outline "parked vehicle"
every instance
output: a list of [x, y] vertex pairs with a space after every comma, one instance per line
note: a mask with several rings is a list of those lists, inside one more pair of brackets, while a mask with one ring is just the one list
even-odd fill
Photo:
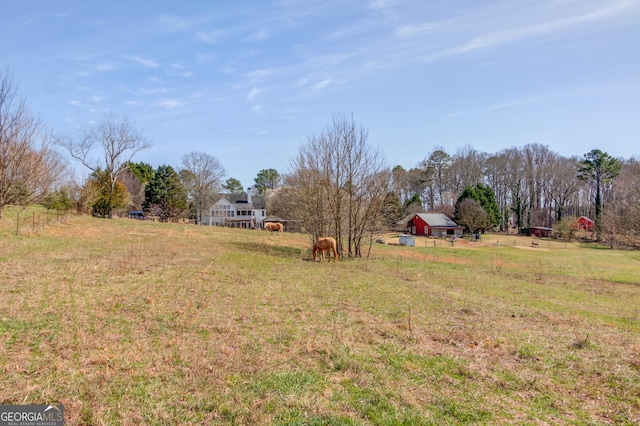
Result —
[[134, 219], [143, 220], [145, 219], [144, 212], [142, 211], [131, 211], [127, 214], [130, 219]]

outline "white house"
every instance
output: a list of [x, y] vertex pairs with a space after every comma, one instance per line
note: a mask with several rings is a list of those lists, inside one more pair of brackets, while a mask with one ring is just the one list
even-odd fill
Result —
[[229, 226], [243, 228], [263, 228], [263, 222], [266, 217], [266, 200], [264, 196], [255, 195], [252, 188], [247, 188], [246, 194], [219, 194], [219, 198], [210, 208], [208, 217], [203, 217], [203, 224], [213, 226]]

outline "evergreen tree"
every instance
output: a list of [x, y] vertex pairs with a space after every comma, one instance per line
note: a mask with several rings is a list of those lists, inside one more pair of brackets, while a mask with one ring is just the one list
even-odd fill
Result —
[[478, 182], [475, 187], [466, 187], [459, 196], [455, 207], [454, 216], [459, 219], [460, 215], [460, 206], [463, 200], [467, 199], [471, 199], [477, 202], [484, 210], [487, 216], [487, 224], [483, 227], [482, 231], [495, 227], [499, 225], [501, 221], [500, 211], [493, 189], [487, 185]]
[[222, 187], [227, 193], [232, 194], [241, 194], [245, 191], [241, 183], [238, 179], [231, 177], [230, 176], [225, 182], [222, 186]]
[[402, 219], [403, 211], [403, 207], [398, 196], [395, 192], [388, 192], [385, 198], [383, 206], [383, 213], [385, 225], [390, 228], [393, 229], [398, 221]]
[[255, 187], [259, 194], [265, 194], [267, 189], [275, 189], [279, 184], [281, 180], [280, 174], [274, 169], [264, 169], [259, 172], [257, 176], [254, 180], [255, 184]]
[[600, 241], [602, 228], [602, 194], [603, 186], [611, 182], [615, 177], [619, 175], [622, 167], [619, 161], [605, 152], [595, 149], [584, 155], [584, 159], [578, 164], [578, 178], [590, 184], [595, 190], [595, 221], [597, 237]]
[[72, 201], [70, 196], [68, 192], [65, 188], [61, 188], [47, 195], [42, 203], [45, 208], [53, 210], [69, 210], [72, 205]]
[[112, 211], [126, 207], [129, 200], [129, 193], [124, 185], [120, 181], [116, 181], [113, 185], [113, 187], [109, 184], [110, 180], [110, 172], [98, 167], [91, 174], [86, 184], [90, 200], [93, 215], [103, 217], [111, 217]]
[[159, 216], [161, 221], [166, 221], [171, 218], [180, 217], [187, 208], [187, 191], [180, 179], [176, 171], [170, 166], [166, 165], [161, 165], [155, 172], [153, 177], [145, 189], [145, 200], [143, 204], [143, 209], [151, 213], [152, 215]]
[[409, 210], [422, 211], [423, 209], [422, 202], [420, 197], [418, 194], [414, 193], [413, 195], [404, 202], [404, 206], [403, 206], [405, 211]]
[[129, 162], [127, 165], [128, 168], [137, 179], [143, 184], [148, 184], [151, 180], [153, 178], [154, 172], [153, 168], [150, 164], [142, 162], [136, 163]]

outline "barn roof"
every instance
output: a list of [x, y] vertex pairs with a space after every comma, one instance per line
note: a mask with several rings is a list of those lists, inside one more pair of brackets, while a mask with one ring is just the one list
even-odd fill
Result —
[[431, 227], [442, 228], [452, 228], [459, 227], [456, 223], [444, 214], [442, 213], [421, 213], [417, 214], [421, 219]]
[[268, 216], [264, 218], [263, 217], [263, 222], [287, 222], [289, 221], [280, 217], [274, 216]]

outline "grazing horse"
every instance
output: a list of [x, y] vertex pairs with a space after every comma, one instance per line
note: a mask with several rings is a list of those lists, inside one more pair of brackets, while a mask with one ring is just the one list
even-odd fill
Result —
[[284, 233], [283, 232], [283, 224], [278, 222], [266, 222], [265, 225], [264, 229], [269, 230], [272, 234], [275, 230], [276, 231], [280, 234]]
[[324, 250], [329, 251], [328, 257], [328, 261], [331, 262], [331, 251], [333, 252], [334, 260], [334, 264], [337, 260], [338, 256], [336, 246], [336, 242], [334, 238], [330, 237], [320, 237], [315, 243], [313, 247], [313, 257], [315, 262], [318, 252], [320, 252], [320, 261], [324, 260]]

